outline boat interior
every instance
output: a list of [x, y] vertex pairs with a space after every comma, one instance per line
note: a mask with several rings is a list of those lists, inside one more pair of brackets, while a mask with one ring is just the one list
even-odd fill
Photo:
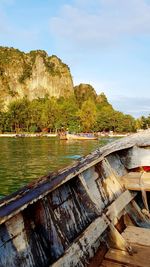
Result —
[[150, 267], [150, 188], [150, 145], [149, 138], [135, 143], [134, 139], [127, 139], [126, 143], [122, 145], [121, 141], [116, 144], [109, 145], [101, 149], [96, 151], [72, 166], [54, 174], [44, 177], [20, 190], [12, 195], [7, 197], [0, 202], [0, 267], [7, 267], [83, 267], [87, 266], [92, 267]]
[[127, 151], [125, 150], [118, 154], [124, 167], [126, 167], [127, 172], [118, 176], [116, 170], [118, 163], [114, 169], [111, 165], [111, 161], [114, 167], [114, 158], [112, 161], [112, 158], [117, 155], [112, 155], [105, 160], [105, 170], [109, 168], [110, 174], [109, 179], [113, 177], [115, 183], [119, 182], [122, 192], [107, 208], [105, 212], [106, 220], [108, 220], [108, 228], [103, 232], [101, 245], [95, 255], [87, 266], [92, 267], [150, 267], [150, 214], [149, 210], [150, 196], [150, 169], [149, 162], [150, 156], [148, 147], [142, 148], [133, 147]]

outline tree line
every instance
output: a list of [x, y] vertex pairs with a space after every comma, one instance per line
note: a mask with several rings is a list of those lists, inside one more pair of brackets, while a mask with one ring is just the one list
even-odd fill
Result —
[[76, 93], [71, 97], [66, 99], [62, 97], [58, 99], [51, 97], [45, 96], [45, 98], [40, 99], [36, 99], [29, 101], [27, 97], [12, 102], [8, 105], [7, 110], [4, 111], [2, 103], [0, 103], [0, 132], [38, 132], [45, 131], [54, 132], [58, 130], [68, 130], [71, 132], [99, 132], [103, 131], [126, 132], [133, 132], [140, 128], [146, 129], [150, 124], [150, 117], [147, 118], [143, 117], [137, 120], [130, 115], [127, 115], [121, 112], [114, 110], [112, 106], [108, 102], [106, 97], [103, 93], [98, 96], [93, 91], [88, 93], [79, 94], [77, 87]]

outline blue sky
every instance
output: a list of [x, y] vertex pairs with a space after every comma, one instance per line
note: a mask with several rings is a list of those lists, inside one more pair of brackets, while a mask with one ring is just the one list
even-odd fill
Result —
[[29, 51], [35, 49], [45, 49], [49, 55], [54, 54], [60, 57], [63, 61], [69, 65], [75, 85], [81, 83], [90, 83], [95, 89], [98, 94], [104, 92], [114, 107], [119, 110], [137, 117], [144, 115], [147, 116], [150, 112], [150, 8], [150, 0], [0, 0], [0, 45], [14, 47], [24, 51]]

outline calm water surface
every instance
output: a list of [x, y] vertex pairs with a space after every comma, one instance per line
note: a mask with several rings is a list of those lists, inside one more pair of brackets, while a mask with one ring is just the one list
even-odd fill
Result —
[[0, 197], [5, 196], [15, 191], [19, 188], [30, 182], [35, 179], [48, 173], [52, 171], [57, 170], [68, 165], [74, 161], [87, 154], [93, 151], [100, 146], [101, 146], [113, 140], [112, 139], [104, 138], [100, 140], [76, 141], [68, 141], [60, 140], [53, 138], [36, 138], [0, 138]]

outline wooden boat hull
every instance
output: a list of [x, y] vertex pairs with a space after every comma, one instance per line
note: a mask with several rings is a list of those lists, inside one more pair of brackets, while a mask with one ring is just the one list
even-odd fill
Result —
[[66, 139], [69, 140], [96, 140], [99, 138], [93, 135], [89, 136], [91, 135], [82, 135], [70, 134], [66, 134]]
[[49, 266], [58, 267], [88, 266], [91, 259], [99, 249], [103, 251], [104, 245], [108, 248], [110, 233], [112, 238], [118, 242], [120, 247], [124, 249], [128, 249], [127, 243], [123, 241], [116, 229], [116, 225], [124, 215], [128, 215], [133, 222], [138, 226], [150, 227], [150, 221], [148, 217], [142, 213], [137, 203], [133, 200], [136, 194], [125, 189], [121, 182], [121, 178], [131, 170], [139, 168], [143, 166], [150, 166], [150, 133], [149, 131], [142, 134], [138, 134], [119, 140], [99, 149], [71, 166], [56, 173], [49, 174], [26, 186], [10, 196], [4, 198], [0, 203], [0, 267], [45, 267]]

